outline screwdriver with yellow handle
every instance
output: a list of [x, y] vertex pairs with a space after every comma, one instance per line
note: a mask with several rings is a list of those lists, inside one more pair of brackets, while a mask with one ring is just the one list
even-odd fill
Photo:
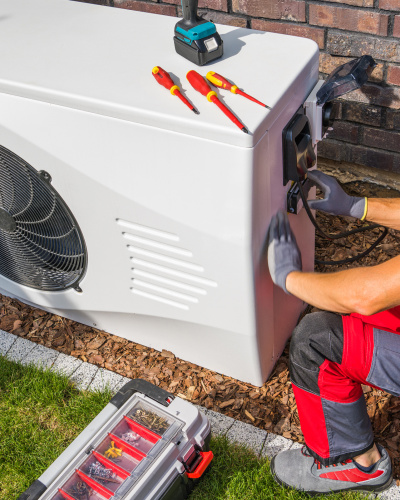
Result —
[[153, 76], [157, 81], [159, 83], [163, 86], [170, 91], [171, 94], [176, 96], [195, 113], [199, 114], [198, 110], [184, 97], [180, 91], [180, 88], [176, 85], [174, 83], [169, 74], [159, 66], [155, 66], [152, 71]]
[[271, 109], [269, 106], [259, 101], [253, 97], [240, 90], [236, 85], [232, 84], [227, 80], [219, 74], [212, 71], [209, 71], [205, 77], [215, 86], [219, 88], [222, 88], [226, 90], [230, 90], [232, 93], [241, 95], [254, 102], [266, 108]]
[[193, 87], [196, 90], [206, 97], [209, 102], [212, 102], [217, 105], [226, 116], [236, 125], [244, 132], [247, 134], [249, 132], [246, 128], [236, 117], [218, 98], [216, 92], [212, 91], [205, 78], [194, 70], [190, 70], [186, 76], [189, 82]]

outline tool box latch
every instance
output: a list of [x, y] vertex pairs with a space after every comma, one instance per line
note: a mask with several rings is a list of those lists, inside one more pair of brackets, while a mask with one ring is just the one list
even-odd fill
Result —
[[193, 479], [197, 479], [201, 477], [213, 459], [213, 455], [212, 451], [202, 451], [198, 449], [194, 449], [186, 461], [183, 462], [186, 472], [188, 478]]

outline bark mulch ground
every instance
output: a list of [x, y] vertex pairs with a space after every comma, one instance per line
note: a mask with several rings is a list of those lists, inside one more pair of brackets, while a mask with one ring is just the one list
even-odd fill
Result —
[[[267, 382], [259, 388], [216, 373], [175, 357], [172, 352], [155, 350], [26, 305], [16, 300], [0, 295], [0, 329], [10, 332], [35, 342], [131, 378], [143, 378], [189, 401], [299, 442], [303, 441], [294, 397], [290, 384], [288, 369], [288, 348], [283, 354]], [[378, 390], [364, 387], [368, 410], [377, 440], [387, 448], [393, 459], [395, 476], [400, 479], [400, 399]], [[316, 243], [316, 258], [320, 260], [338, 260], [353, 256], [368, 247], [377, 237], [379, 229], [355, 235], [345, 240], [330, 241], [317, 236]], [[327, 272], [361, 265], [368, 266], [383, 262], [400, 253], [400, 232], [390, 230], [384, 241], [370, 254], [361, 261], [342, 266], [336, 265], [327, 267], [316, 264], [316, 271]], [[399, 196], [399, 192], [372, 184], [347, 179], [342, 177], [345, 188], [354, 193], [376, 197], [386, 197]], [[326, 232], [338, 232], [355, 227], [360, 223], [354, 220], [318, 214], [318, 221]], [[313, 312], [314, 308], [309, 307], [306, 312]]]

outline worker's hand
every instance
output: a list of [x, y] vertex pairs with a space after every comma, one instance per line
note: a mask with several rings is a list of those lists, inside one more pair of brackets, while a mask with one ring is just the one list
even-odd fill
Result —
[[289, 293], [286, 288], [286, 279], [289, 273], [293, 271], [301, 271], [302, 267], [300, 250], [297, 245], [295, 237], [290, 227], [287, 214], [283, 212], [279, 212], [272, 217], [268, 232], [267, 241], [268, 264], [271, 277], [274, 283], [279, 286], [287, 293]]
[[360, 197], [354, 197], [345, 193], [335, 178], [323, 173], [323, 172], [315, 170], [308, 172], [308, 178], [323, 191], [324, 198], [320, 200], [308, 200], [309, 208], [321, 210], [332, 215], [338, 215], [349, 216], [357, 218], [364, 219], [366, 214], [366, 198]]

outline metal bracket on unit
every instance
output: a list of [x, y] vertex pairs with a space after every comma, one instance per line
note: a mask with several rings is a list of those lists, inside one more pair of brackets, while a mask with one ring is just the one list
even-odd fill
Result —
[[312, 144], [314, 146], [325, 137], [328, 130], [332, 125], [334, 117], [334, 104], [331, 102], [320, 104], [318, 102], [317, 93], [324, 84], [324, 80], [319, 80], [305, 101], [303, 106], [307, 117], [310, 123], [311, 129]]

